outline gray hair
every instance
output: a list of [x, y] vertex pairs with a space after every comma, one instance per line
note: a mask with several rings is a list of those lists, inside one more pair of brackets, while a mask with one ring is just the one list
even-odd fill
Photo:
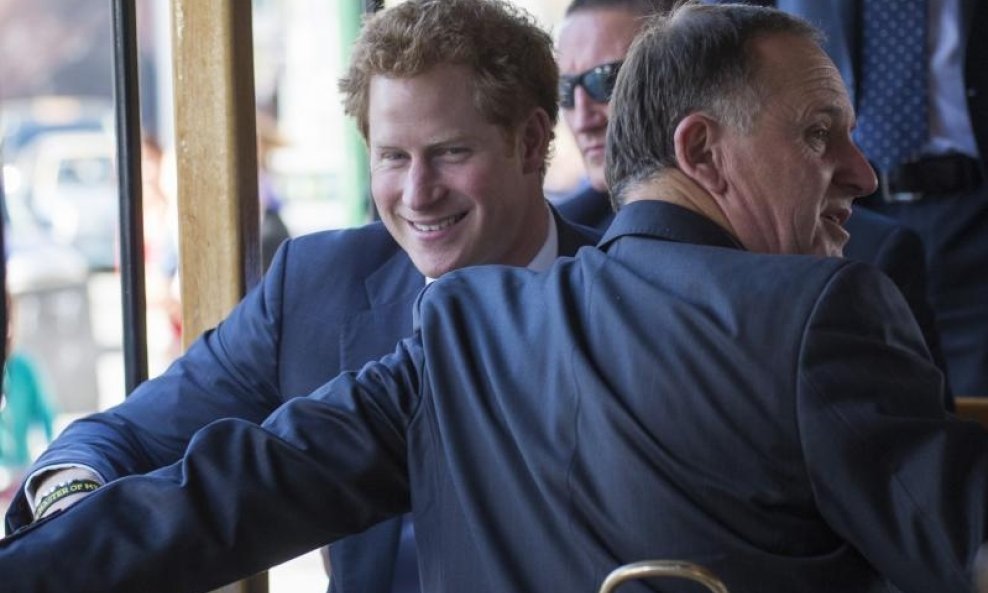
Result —
[[757, 76], [759, 63], [750, 46], [754, 38], [777, 34], [790, 34], [809, 39], [819, 45], [822, 41], [820, 32], [804, 21], [775, 9], [740, 4], [702, 5], [689, 2], [670, 13], [652, 18], [631, 48], [618, 77], [607, 135], [606, 177], [616, 209], [623, 203], [622, 193], [628, 186], [652, 178], [665, 169], [676, 166], [674, 136], [678, 124], [691, 113], [704, 112], [744, 132], [749, 131], [759, 113], [762, 95]]

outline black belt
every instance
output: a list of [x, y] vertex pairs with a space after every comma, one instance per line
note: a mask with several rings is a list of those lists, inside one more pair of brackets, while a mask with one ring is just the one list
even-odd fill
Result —
[[982, 184], [982, 173], [980, 161], [965, 155], [954, 153], [950, 154], [925, 157], [913, 162], [905, 163], [885, 173], [879, 173], [880, 191], [885, 202], [906, 202], [940, 194], [955, 194], [973, 191]]

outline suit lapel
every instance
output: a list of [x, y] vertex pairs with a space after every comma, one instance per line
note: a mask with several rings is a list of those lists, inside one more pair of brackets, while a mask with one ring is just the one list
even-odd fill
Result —
[[600, 237], [600, 233], [595, 230], [588, 227], [578, 227], [570, 223], [560, 215], [554, 207], [550, 206], [551, 213], [556, 223], [557, 229], [558, 255], [564, 257], [574, 256], [581, 247], [595, 244]]
[[368, 361], [374, 360], [393, 351], [398, 341], [412, 334], [412, 305], [417, 294], [425, 285], [424, 276], [417, 271], [406, 254], [399, 249], [388, 261], [369, 276], [363, 285], [368, 305], [367, 309], [354, 312], [344, 324], [340, 336], [341, 369], [356, 370]]
[[[343, 325], [340, 338], [341, 370], [357, 370], [367, 361], [374, 360], [393, 351], [400, 340], [413, 334], [412, 313], [415, 298], [425, 285], [425, 278], [412, 264], [408, 255], [396, 248], [396, 253], [383, 265], [366, 278], [364, 285], [367, 309], [354, 312]], [[557, 226], [559, 256], [573, 256], [580, 247], [594, 244], [598, 238], [591, 229], [576, 227], [564, 220], [552, 209]]]

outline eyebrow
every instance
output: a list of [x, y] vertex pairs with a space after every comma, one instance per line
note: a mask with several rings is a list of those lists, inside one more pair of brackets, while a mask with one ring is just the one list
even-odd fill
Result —
[[808, 112], [814, 115], [822, 114], [839, 121], [848, 121], [853, 129], [856, 122], [855, 111], [846, 109], [838, 104], [832, 103], [828, 103], [814, 108]]
[[[436, 140], [420, 145], [420, 149], [426, 152], [447, 147], [451, 145], [469, 143], [473, 141], [474, 135], [459, 132], [444, 139]], [[372, 150], [378, 151], [383, 150], [392, 150], [409, 151], [409, 148], [395, 143], [383, 142], [376, 144], [372, 141], [370, 146]]]

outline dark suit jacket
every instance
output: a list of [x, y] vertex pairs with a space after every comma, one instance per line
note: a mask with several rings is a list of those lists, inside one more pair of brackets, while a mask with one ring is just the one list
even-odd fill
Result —
[[[415, 297], [423, 289], [426, 281], [380, 223], [360, 228], [318, 233], [288, 241], [275, 258], [261, 285], [251, 292], [222, 323], [195, 342], [185, 354], [160, 377], [141, 385], [122, 405], [71, 424], [34, 465], [32, 469], [64, 463], [90, 466], [106, 480], [149, 471], [174, 462], [181, 456], [194, 432], [217, 418], [234, 417], [257, 423], [290, 398], [305, 395], [342, 371], [359, 369], [363, 364], [391, 352], [398, 341], [412, 333], [412, 310]], [[387, 593], [390, 588], [394, 555], [398, 542], [401, 521], [396, 519], [332, 546], [333, 590], [362, 593]], [[600, 237], [590, 230], [568, 224], [556, 216], [560, 255], [569, 255]], [[32, 520], [22, 489], [7, 514], [7, 530], [16, 529]]]
[[417, 308], [420, 330], [389, 357], [332, 381], [307, 398], [294, 398], [258, 427], [242, 420], [220, 420], [197, 434], [182, 464], [108, 484], [72, 508], [0, 542], [0, 579], [14, 591], [177, 593], [202, 590], [413, 508], [424, 591], [439, 593], [594, 591], [611, 568], [649, 558], [687, 559], [704, 564], [723, 578], [730, 591], [889, 592], [885, 579], [904, 593], [969, 592], [973, 560], [988, 526], [988, 432], [943, 412], [940, 374], [930, 362], [913, 318], [893, 283], [869, 266], [840, 259], [748, 254], [713, 222], [668, 203], [637, 202], [624, 207], [598, 249], [583, 249], [575, 259], [562, 259], [547, 273], [487, 266], [451, 273], [424, 291]]
[[944, 394], [944, 403], [947, 410], [951, 411], [955, 409], [953, 397], [947, 374], [947, 364], [941, 347], [939, 331], [927, 288], [927, 270], [923, 243], [918, 234], [890, 218], [863, 208], [856, 208], [844, 227], [850, 234], [850, 238], [844, 250], [845, 257], [874, 265], [892, 279], [904, 297], [919, 326], [933, 361], [943, 374], [945, 383]]
[[[944, 374], [945, 384], [945, 406], [950, 412], [954, 410], [953, 396], [947, 379], [946, 364], [941, 347], [934, 314], [927, 292], [926, 267], [922, 242], [917, 234], [887, 217], [862, 209], [855, 209], [853, 214], [845, 225], [851, 236], [844, 251], [846, 257], [874, 265], [888, 275], [901, 291], [918, 322], [928, 348], [934, 361]], [[587, 187], [573, 196], [557, 204], [558, 211], [570, 221], [605, 232], [615, 217], [610, 202], [610, 196], [591, 187]]]
[[596, 229], [601, 232], [605, 232], [609, 227], [615, 216], [615, 212], [611, 204], [610, 194], [598, 191], [590, 185], [562, 201], [555, 205], [562, 216], [571, 221]]

